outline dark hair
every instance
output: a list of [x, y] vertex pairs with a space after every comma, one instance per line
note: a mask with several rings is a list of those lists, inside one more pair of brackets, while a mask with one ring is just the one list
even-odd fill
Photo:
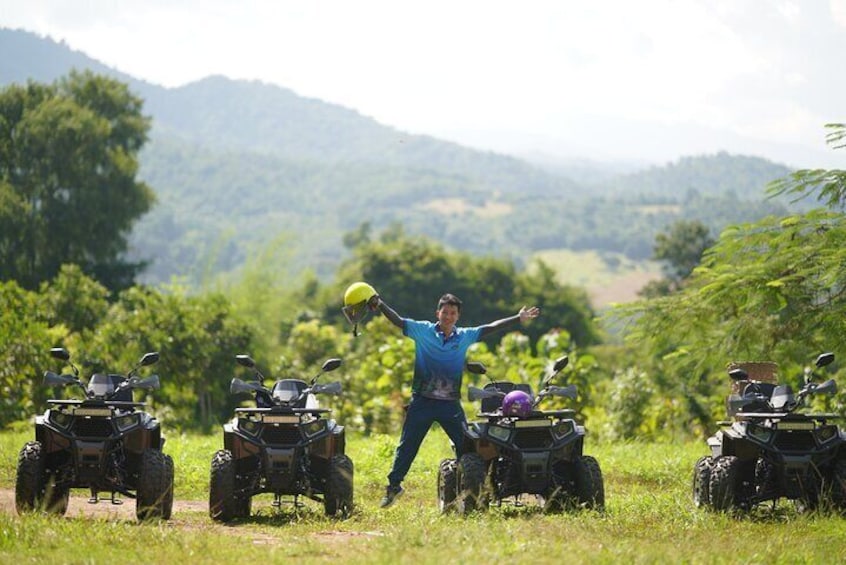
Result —
[[452, 294], [449, 293], [442, 295], [438, 302], [437, 311], [441, 310], [444, 305], [452, 305], [456, 307], [460, 313], [462, 304], [461, 300], [456, 296]]

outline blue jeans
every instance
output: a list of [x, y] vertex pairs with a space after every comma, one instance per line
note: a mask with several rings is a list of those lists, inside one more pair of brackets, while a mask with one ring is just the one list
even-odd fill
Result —
[[403, 424], [400, 442], [397, 448], [392, 469], [388, 476], [389, 485], [399, 485], [405, 477], [427, 433], [434, 422], [438, 422], [447, 434], [455, 447], [459, 449], [463, 442], [463, 431], [466, 420], [460, 401], [438, 400], [425, 397], [414, 393]]

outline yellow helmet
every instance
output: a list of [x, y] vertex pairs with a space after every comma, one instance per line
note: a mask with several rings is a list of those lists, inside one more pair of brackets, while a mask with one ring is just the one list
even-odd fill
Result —
[[344, 296], [344, 302], [345, 306], [355, 305], [361, 302], [365, 302], [377, 294], [374, 288], [366, 282], [354, 282], [346, 290]]
[[368, 305], [368, 301], [377, 294], [376, 290], [370, 285], [364, 282], [355, 282], [348, 287], [344, 294], [344, 306], [342, 310], [345, 316], [350, 323], [355, 325], [362, 321], [366, 316], [369, 310]]

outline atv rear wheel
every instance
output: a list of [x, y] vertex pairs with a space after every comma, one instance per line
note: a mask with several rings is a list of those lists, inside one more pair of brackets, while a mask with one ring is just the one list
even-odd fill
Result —
[[219, 450], [214, 454], [211, 465], [209, 496], [209, 507], [210, 517], [214, 520], [222, 522], [228, 522], [242, 515], [244, 506], [235, 496], [235, 468], [232, 453], [227, 450]]
[[168, 466], [165, 455], [157, 449], [146, 449], [142, 455], [140, 474], [136, 496], [136, 516], [141, 521], [156, 519], [166, 519], [166, 514], [170, 516], [170, 509], [165, 510], [172, 487], [172, 477], [168, 472]]
[[438, 502], [439, 509], [441, 513], [449, 513], [454, 511], [457, 495], [457, 480], [456, 476], [457, 470], [457, 461], [454, 459], [443, 459], [439, 465], [437, 486]]
[[698, 459], [694, 467], [692, 485], [692, 489], [694, 505], [698, 508], [706, 507], [710, 505], [709, 498], [709, 489], [712, 461], [711, 456], [703, 456]]
[[604, 483], [599, 464], [597, 460], [591, 456], [582, 456], [574, 462], [574, 474], [576, 494], [579, 504], [589, 509], [604, 510]]
[[40, 441], [26, 443], [19, 453], [17, 468], [15, 495], [16, 510], [20, 514], [33, 511], [40, 508], [44, 500], [45, 489], [44, 464], [42, 456], [42, 448]]
[[740, 499], [739, 492], [741, 477], [741, 462], [736, 456], [721, 456], [714, 459], [711, 469], [709, 484], [709, 501], [712, 508], [717, 511], [726, 511], [740, 506]]
[[466, 453], [458, 460], [456, 477], [457, 491], [458, 495], [456, 501], [457, 510], [463, 515], [467, 515], [477, 509], [486, 511], [488, 504], [488, 499], [484, 492], [486, 473], [486, 465], [481, 456], [475, 453]]
[[324, 511], [327, 516], [338, 516], [346, 519], [352, 513], [353, 507], [354, 483], [354, 466], [352, 460], [346, 455], [337, 455], [331, 460], [326, 485], [326, 490], [324, 494]]

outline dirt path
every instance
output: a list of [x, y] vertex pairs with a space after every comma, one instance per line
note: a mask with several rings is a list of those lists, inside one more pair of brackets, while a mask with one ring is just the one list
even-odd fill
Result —
[[[117, 519], [136, 520], [135, 511], [136, 507], [134, 499], [123, 499], [123, 504], [115, 505], [108, 501], [102, 501], [96, 504], [89, 504], [81, 489], [71, 494], [67, 515], [73, 517], [110, 518]], [[173, 514], [185, 511], [198, 511], [207, 512], [208, 504], [203, 501], [174, 501], [173, 507]], [[0, 512], [15, 514], [15, 494], [13, 489], [0, 489]]]
[[[280, 538], [254, 529], [223, 525], [212, 521], [208, 516], [208, 502], [202, 501], [174, 500], [172, 518], [166, 523], [171, 527], [187, 530], [201, 529], [225, 535], [238, 536], [251, 540], [253, 544], [263, 545], [280, 543]], [[66, 516], [72, 518], [122, 520], [136, 522], [135, 499], [124, 499], [123, 504], [115, 505], [108, 501], [103, 501], [96, 504], [89, 504], [83, 490], [72, 491]], [[362, 540], [383, 536], [381, 532], [346, 531], [333, 529], [329, 520], [326, 530], [309, 534], [323, 543], [340, 547], [354, 539]], [[14, 489], [0, 489], [0, 513], [16, 514]], [[198, 522], [195, 517], [186, 517], [184, 513], [202, 513], [205, 519]], [[267, 516], [256, 520], [266, 522]]]

